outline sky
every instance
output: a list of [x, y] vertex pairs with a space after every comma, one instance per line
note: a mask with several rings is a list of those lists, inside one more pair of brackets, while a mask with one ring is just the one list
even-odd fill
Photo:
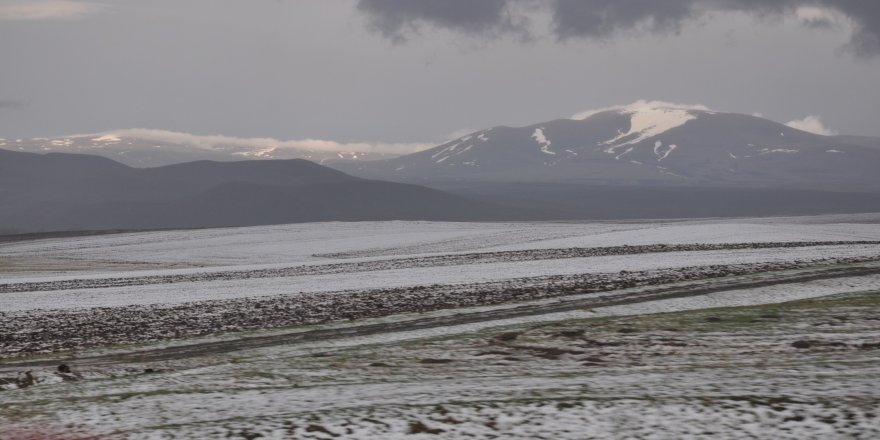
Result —
[[193, 134], [319, 142], [424, 145], [439, 143], [468, 131], [500, 125], [521, 126], [574, 115], [588, 110], [648, 100], [706, 106], [714, 110], [753, 114], [819, 132], [880, 136], [880, 1], [870, 0], [129, 0], [0, 0], [0, 138], [51, 137], [126, 129], [151, 129]]

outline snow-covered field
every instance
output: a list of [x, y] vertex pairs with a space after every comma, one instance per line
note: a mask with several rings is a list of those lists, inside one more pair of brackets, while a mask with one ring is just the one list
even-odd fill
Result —
[[[100, 274], [121, 265], [126, 269], [139, 265], [148, 270], [152, 265], [161, 266], [163, 273], [177, 266], [221, 268], [326, 263], [334, 260], [326, 255], [372, 258], [448, 253], [458, 253], [569, 247], [591, 247], [648, 244], [874, 240], [880, 240], [880, 218], [866, 217], [872, 222], [848, 224], [847, 217], [833, 216], [830, 223], [810, 223], [816, 217], [725, 221], [708, 220], [655, 223], [507, 223], [394, 222], [318, 223], [220, 229], [150, 232], [52, 239], [0, 244], [0, 259], [5, 279], [21, 273], [41, 277], [60, 272]], [[63, 262], [78, 269], [68, 272], [54, 264], [48, 272], [38, 264], [16, 266], [17, 262], [41, 262]], [[852, 216], [855, 220], [864, 221], [863, 216]]]
[[[0, 243], [0, 437], [39, 431], [116, 438], [440, 438], [797, 438], [874, 438], [879, 435], [880, 325], [880, 216], [859, 216], [618, 223], [491, 223], [386, 222], [305, 224], [242, 228], [132, 233]], [[61, 362], [71, 366], [70, 373], [55, 371]], [[81, 351], [50, 353], [66, 347]]]
[[[585, 248], [630, 245], [708, 243], [880, 241], [880, 225], [867, 223], [791, 224], [693, 221], [672, 223], [586, 224], [547, 223], [529, 224], [410, 222], [321, 223], [242, 228], [155, 232], [38, 240], [18, 243], [0, 244], [0, 285], [39, 281], [146, 276], [165, 276], [198, 273], [240, 271], [398, 259], [402, 257], [581, 247]], [[416, 267], [398, 270], [391, 266], [368, 272], [288, 277], [279, 280], [191, 283], [171, 290], [166, 286], [111, 289], [101, 292], [75, 290], [55, 291], [45, 297], [31, 293], [25, 297], [4, 294], [0, 299], [0, 311], [52, 307], [93, 307], [129, 304], [169, 303], [232, 297], [384, 287], [397, 287], [428, 282], [440, 284], [480, 282], [516, 277], [627, 270], [645, 270], [706, 264], [726, 264], [815, 258], [869, 256], [879, 253], [874, 245], [780, 249], [747, 249], [673, 253], [659, 257], [651, 254], [565, 259], [546, 259], [444, 267]]]

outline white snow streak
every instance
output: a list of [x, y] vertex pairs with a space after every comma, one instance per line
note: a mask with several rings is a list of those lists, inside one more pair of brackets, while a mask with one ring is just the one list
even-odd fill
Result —
[[107, 135], [100, 136], [92, 139], [93, 141], [98, 142], [102, 142], [111, 143], [120, 142], [121, 140], [119, 137], [111, 134], [107, 134]]
[[656, 141], [654, 147], [654, 151], [655, 156], [656, 155], [660, 157], [656, 160], [659, 162], [668, 157], [673, 150], [677, 148], [677, 145], [673, 144], [668, 145], [666, 149], [662, 150], [663, 143], [660, 141]]
[[540, 152], [551, 155], [557, 154], [549, 149], [551, 142], [546, 137], [543, 128], [536, 128], [533, 133], [531, 137], [540, 145]]
[[790, 149], [782, 148], [772, 149], [764, 148], [759, 151], [760, 155], [775, 153], [792, 154], [797, 153], [800, 151], [797, 149]]
[[618, 160], [623, 156], [633, 151], [634, 147], [629, 147], [623, 152], [614, 157], [616, 158], [614, 159]]

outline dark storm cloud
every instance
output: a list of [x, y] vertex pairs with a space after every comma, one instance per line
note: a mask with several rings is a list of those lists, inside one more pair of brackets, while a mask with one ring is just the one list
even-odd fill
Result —
[[591, 38], [607, 38], [636, 27], [641, 27], [651, 31], [668, 31], [678, 29], [683, 21], [695, 14], [693, 1], [682, 0], [645, 2], [641, 0], [557, 0], [553, 12], [554, 31], [560, 39], [576, 37]]
[[397, 42], [403, 42], [410, 33], [417, 32], [420, 25], [426, 24], [445, 28], [470, 34], [487, 34], [499, 31], [512, 31], [522, 27], [513, 23], [507, 8], [509, 0], [421, 0], [417, 1], [407, 0], [360, 0], [357, 6], [359, 10], [367, 14], [370, 18], [372, 27], [377, 30], [385, 37]]
[[629, 31], [636, 28], [657, 32], [676, 31], [687, 21], [711, 12], [737, 11], [750, 13], [762, 16], [777, 15], [787, 12], [793, 12], [797, 6], [808, 5], [819, 5], [821, 0], [657, 0], [653, 1], [637, 0], [553, 0], [553, 13], [554, 31], [561, 38], [577, 37], [596, 38], [604, 38], [611, 37], [622, 31]]
[[[855, 27], [849, 47], [860, 56], [875, 56], [880, 54], [880, 1], [874, 0], [661, 0], [653, 1], [631, 0], [555, 0], [553, 16], [556, 35], [562, 39], [571, 37], [604, 38], [611, 37], [620, 32], [640, 27], [652, 31], [677, 31], [685, 21], [712, 12], [735, 11], [767, 16], [778, 16], [794, 12], [800, 7], [819, 7], [839, 12], [851, 19]], [[804, 19], [804, 24], [813, 27], [825, 27], [829, 25], [828, 20], [820, 17]]]
[[[800, 7], [817, 7], [839, 12], [847, 16], [855, 26], [849, 48], [861, 56], [880, 56], [880, 1], [876, 0], [608, 0], [557, 0], [542, 2], [535, 0], [489, 0], [481, 1], [459, 0], [359, 0], [358, 8], [369, 16], [372, 24], [384, 36], [398, 42], [403, 40], [407, 30], [417, 30], [421, 24], [429, 24], [471, 34], [493, 34], [493, 31], [523, 30], [521, 26], [511, 26], [511, 23], [526, 23], [525, 18], [512, 16], [511, 11], [523, 10], [514, 5], [544, 5], [552, 15], [552, 33], [560, 40], [576, 38], [607, 39], [635, 30], [653, 32], [678, 32], [685, 22], [715, 12], [742, 12], [761, 16], [780, 17], [785, 14], [792, 14]], [[826, 27], [831, 23], [823, 17], [813, 17], [802, 20], [809, 27]]]
[[825, 0], [826, 6], [836, 8], [851, 18], [856, 25], [856, 29], [852, 38], [851, 45], [855, 52], [863, 56], [875, 56], [880, 55], [880, 1], [874, 0], [841, 0], [835, 1]]

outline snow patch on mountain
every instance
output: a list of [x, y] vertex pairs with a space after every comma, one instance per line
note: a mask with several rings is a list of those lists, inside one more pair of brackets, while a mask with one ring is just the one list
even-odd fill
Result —
[[674, 144], [668, 144], [664, 150], [662, 141], [655, 142], [654, 151], [655, 155], [659, 156], [657, 160], [659, 162], [668, 157], [670, 153], [678, 147]]
[[58, 147], [65, 147], [69, 146], [73, 144], [73, 140], [68, 138], [64, 138], [66, 139], [59, 139], [51, 140], [49, 143], [50, 145]]
[[467, 136], [467, 137], [460, 139], [456, 142], [442, 149], [431, 155], [431, 159], [437, 164], [439, 164], [454, 156], [458, 156], [470, 150], [474, 147], [474, 143], [470, 143], [463, 148], [458, 148], [468, 140], [475, 138], [472, 136]]
[[[231, 153], [233, 154], [242, 156], [247, 157], [255, 157], [259, 158], [268, 157], [272, 157], [272, 153], [276, 151], [277, 147], [268, 147], [270, 148], [257, 149], [259, 150], [246, 151]], [[344, 158], [344, 154], [338, 153], [340, 158]]]
[[439, 151], [438, 152], [431, 155], [431, 159], [435, 159], [439, 156], [450, 151], [454, 150], [461, 142], [458, 142]]
[[661, 134], [671, 129], [682, 125], [689, 121], [698, 118], [689, 109], [657, 106], [652, 103], [647, 103], [643, 105], [622, 110], [620, 114], [630, 114], [630, 129], [626, 132], [621, 132], [615, 137], [601, 144], [608, 146], [604, 152], [615, 153], [617, 149], [627, 145], [632, 145]]
[[92, 137], [92, 141], [99, 142], [110, 143], [114, 143], [121, 142], [121, 138], [120, 137], [113, 134], [106, 134], [101, 136], [93, 138]]
[[547, 139], [544, 132], [543, 128], [536, 128], [533, 133], [531, 137], [536, 140], [540, 147], [541, 152], [549, 155], [553, 155], [557, 154], [549, 149], [552, 142]]
[[797, 153], [801, 150], [797, 149], [781, 148], [769, 149], [771, 148], [762, 148], [759, 152], [760, 155], [776, 153], [788, 154], [792, 154]]
[[634, 147], [629, 147], [621, 153], [616, 156], [615, 157], [616, 160], [618, 160], [623, 156], [633, 151]]

